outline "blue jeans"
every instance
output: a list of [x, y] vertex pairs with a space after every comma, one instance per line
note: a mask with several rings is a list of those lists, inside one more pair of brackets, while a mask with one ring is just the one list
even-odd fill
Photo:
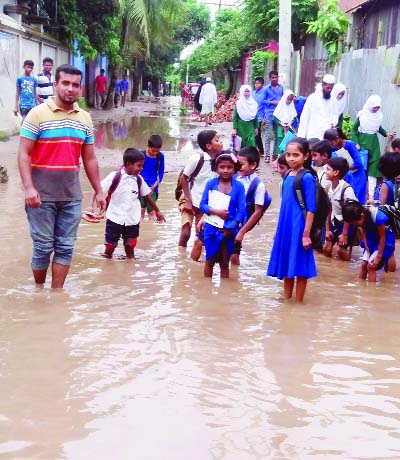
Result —
[[39, 208], [26, 208], [30, 228], [30, 232], [33, 243], [33, 249], [31, 266], [33, 270], [47, 270], [50, 263], [51, 254], [54, 252], [53, 263], [57, 263], [61, 265], [70, 266], [71, 264], [74, 246], [82, 211], [82, 203], [80, 199], [75, 201], [50, 201], [42, 202]]
[[[265, 155], [266, 157], [270, 155], [270, 154], [275, 155], [276, 153], [277, 145], [277, 127], [274, 121], [272, 120], [266, 120], [265, 127]], [[271, 137], [272, 131], [274, 134], [274, 140], [272, 153], [270, 147], [271, 139], [272, 135]]]

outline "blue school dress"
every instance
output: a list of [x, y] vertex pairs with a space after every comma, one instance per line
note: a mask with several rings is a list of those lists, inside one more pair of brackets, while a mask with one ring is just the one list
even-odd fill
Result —
[[[229, 214], [224, 223], [224, 229], [233, 230], [231, 237], [225, 239], [229, 259], [232, 254], [235, 237], [239, 230], [239, 223], [242, 223], [245, 217], [246, 209], [244, 185], [235, 179], [232, 179], [232, 188], [230, 193], [228, 194], [231, 198], [228, 208]], [[206, 260], [208, 260], [217, 254], [224, 239], [224, 235], [223, 230], [205, 222], [204, 227], [204, 244], [206, 255]], [[208, 199], [209, 191], [214, 190], [218, 190], [219, 177], [208, 180], [199, 207], [202, 212], [208, 214], [210, 208], [208, 204]]]
[[375, 190], [374, 196], [374, 200], [380, 201], [379, 200], [379, 195], [382, 184], [384, 183], [388, 186], [389, 192], [387, 198], [387, 200], [385, 204], [393, 206], [394, 204], [394, 182], [386, 179], [382, 181], [382, 183], [377, 186]]
[[[302, 239], [305, 223], [305, 218], [295, 196], [294, 187], [295, 176], [288, 175], [283, 183], [282, 190], [282, 199], [278, 223], [270, 260], [267, 271], [267, 276], [277, 277], [278, 279], [299, 277], [312, 278], [317, 276], [316, 267], [312, 248], [305, 250], [302, 244]], [[302, 182], [306, 207], [307, 211], [316, 212], [316, 178], [310, 173], [303, 176]]]
[[[379, 248], [379, 236], [377, 226], [385, 225], [385, 245], [382, 256], [382, 259], [377, 269], [378, 270], [384, 267], [387, 272], [387, 263], [389, 259], [395, 251], [395, 235], [393, 231], [387, 225], [389, 222], [389, 218], [386, 214], [379, 210], [376, 210], [376, 214], [371, 219], [366, 221], [365, 226], [365, 231], [367, 239], [370, 256]], [[360, 246], [365, 249], [365, 245], [364, 240], [362, 240]]]
[[[354, 163], [353, 166], [354, 170], [348, 171], [344, 178], [345, 181], [351, 185], [355, 193], [356, 198], [363, 206], [366, 202], [366, 192], [367, 182], [366, 173], [363, 166], [359, 152], [354, 142], [347, 140], [345, 143], [343, 148], [349, 153], [352, 158]], [[334, 152], [338, 149], [335, 149]]]

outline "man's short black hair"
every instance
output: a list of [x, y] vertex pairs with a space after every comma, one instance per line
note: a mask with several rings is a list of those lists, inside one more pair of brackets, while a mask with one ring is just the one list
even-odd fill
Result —
[[105, 73], [105, 69], [100, 69], [100, 73], [103, 74]]
[[400, 148], [400, 138], [397, 138], [393, 140], [391, 146], [393, 149]]
[[332, 149], [331, 144], [330, 142], [326, 140], [322, 140], [314, 143], [311, 150], [321, 154], [326, 154], [328, 158], [331, 158], [332, 153]]
[[260, 157], [258, 150], [254, 147], [252, 147], [248, 146], [250, 147], [245, 147], [239, 150], [240, 151], [236, 154], [239, 156], [245, 157], [250, 165], [255, 163], [258, 168]]
[[260, 82], [264, 85], [264, 78], [262, 77], [256, 77], [254, 81], [255, 82], [259, 81]]
[[148, 140], [148, 147], [157, 148], [161, 148], [162, 146], [162, 140], [161, 136], [157, 135], [151, 135], [149, 139]]
[[386, 152], [379, 160], [378, 165], [378, 169], [386, 179], [393, 180], [400, 175], [400, 156], [398, 152]]
[[343, 179], [343, 178], [349, 170], [349, 166], [348, 161], [344, 158], [340, 157], [336, 157], [334, 158], [330, 158], [327, 162], [328, 165], [335, 171], [339, 171], [339, 179]]
[[34, 67], [34, 62], [31, 60], [25, 60], [23, 64], [24, 67], [28, 65], [29, 66]]
[[199, 133], [197, 138], [197, 142], [200, 148], [205, 152], [207, 152], [207, 148], [206, 145], [211, 143], [212, 139], [217, 135], [217, 132], [213, 130], [204, 130]]
[[82, 81], [82, 71], [79, 69], [69, 64], [64, 64], [57, 67], [55, 74], [55, 81], [58, 82], [60, 78], [60, 73], [63, 72], [70, 75], [80, 75]]
[[273, 75], [275, 76], [279, 76], [278, 72], [276, 71], [278, 70], [271, 70], [269, 73], [269, 77], [270, 79]]
[[54, 62], [53, 59], [49, 57], [45, 57], [42, 62], [43, 65], [48, 62], [52, 64], [53, 66]]
[[144, 153], [135, 148], [130, 148], [126, 149], [123, 155], [123, 165], [132, 164], [139, 161], [144, 161], [145, 159]]

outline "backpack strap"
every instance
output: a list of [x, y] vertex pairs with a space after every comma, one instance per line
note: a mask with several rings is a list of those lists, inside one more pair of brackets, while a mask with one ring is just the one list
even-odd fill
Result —
[[[303, 169], [298, 172], [295, 177], [294, 184], [294, 190], [296, 198], [300, 207], [305, 219], [307, 213], [303, 187], [302, 180], [305, 174], [309, 173], [310, 174], [312, 173], [306, 169], [303, 168]], [[318, 187], [319, 182], [317, 180], [316, 183]]]
[[121, 180], [122, 174], [122, 170], [123, 166], [121, 166], [115, 173], [114, 178], [113, 176], [112, 182], [108, 191], [106, 199], [106, 208], [107, 208], [110, 202], [111, 198], [112, 195], [118, 186]]
[[204, 158], [204, 154], [202, 151], [200, 154], [200, 157], [195, 169], [188, 180], [190, 187], [191, 188], [192, 188], [194, 180], [197, 176], [202, 168], [204, 164], [205, 159]]
[[257, 175], [251, 182], [248, 189], [246, 196], [246, 206], [249, 206], [255, 203], [255, 196], [257, 188], [260, 183], [261, 182], [259, 177]]
[[161, 152], [158, 152], [156, 156], [157, 162], [156, 171], [157, 177], [158, 182], [159, 180], [159, 174], [161, 167], [162, 156]]
[[344, 182], [342, 189], [340, 198], [339, 202], [341, 207], [345, 206], [344, 205], [345, 200], [344, 198], [346, 189], [347, 189], [352, 186], [346, 182]]
[[136, 177], [137, 178], [138, 192], [138, 198], [140, 201], [141, 197], [141, 191], [140, 191], [143, 181], [143, 180], [139, 173]]

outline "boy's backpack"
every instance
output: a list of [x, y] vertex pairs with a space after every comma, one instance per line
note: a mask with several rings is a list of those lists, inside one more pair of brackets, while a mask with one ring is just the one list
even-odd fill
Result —
[[389, 219], [388, 227], [394, 232], [396, 239], [400, 238], [400, 210], [394, 206], [385, 204], [383, 205], [373, 206], [371, 210], [371, 215], [374, 223], [376, 219], [376, 214], [377, 210], [382, 211]]
[[[201, 152], [200, 157], [196, 166], [196, 167], [191, 175], [188, 179], [189, 188], [191, 189], [193, 186], [194, 180], [199, 173], [204, 164], [204, 154], [205, 153]], [[178, 202], [180, 200], [182, 193], [182, 186], [181, 182], [184, 178], [183, 177], [183, 169], [182, 169], [179, 174], [176, 187], [175, 190], [175, 198]]]
[[399, 212], [400, 210], [400, 179], [395, 179], [394, 182], [394, 190], [393, 188], [394, 196], [394, 206]]
[[[261, 181], [259, 177], [255, 177], [250, 184], [249, 188], [247, 192], [246, 197], [247, 221], [255, 211], [255, 196], [257, 188]], [[262, 217], [270, 205], [272, 200], [271, 196], [266, 189], [265, 191], [263, 207], [262, 212]]]
[[[316, 210], [310, 233], [310, 237], [312, 242], [312, 248], [317, 249], [322, 247], [325, 241], [326, 225], [326, 220], [330, 210], [331, 204], [328, 195], [317, 179], [316, 180]], [[303, 169], [296, 174], [294, 182], [294, 187], [295, 195], [305, 218], [307, 213], [302, 182], [303, 176], [308, 173], [311, 174], [310, 170]], [[285, 179], [289, 175], [290, 171], [285, 174]]]
[[[118, 186], [121, 180], [123, 166], [122, 166], [117, 170], [116, 171], [109, 189], [107, 193], [106, 202], [106, 209], [108, 208], [111, 198], [112, 195]], [[138, 199], [141, 199], [140, 190], [142, 183], [142, 178], [138, 173], [137, 177], [138, 191]]]
[[339, 202], [341, 207], [343, 208], [344, 205], [346, 200], [345, 199], [345, 193], [346, 189], [347, 189], [352, 186], [345, 181], [343, 184], [343, 185]]

